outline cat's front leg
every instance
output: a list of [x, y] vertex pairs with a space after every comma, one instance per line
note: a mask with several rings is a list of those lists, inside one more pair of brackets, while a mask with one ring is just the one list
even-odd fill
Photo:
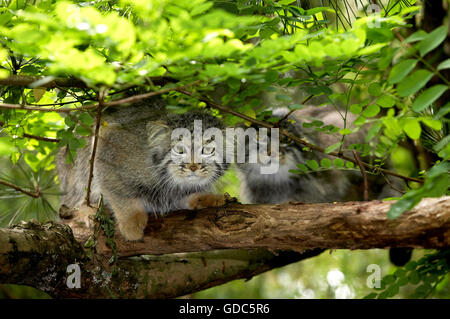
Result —
[[115, 218], [116, 218], [118, 227], [120, 232], [125, 239], [129, 241], [134, 241], [142, 239], [144, 234], [144, 230], [147, 224], [148, 219], [148, 215], [144, 207], [143, 203], [141, 199], [119, 199], [114, 200], [110, 200], [109, 203], [113, 210]]
[[189, 210], [200, 209], [210, 207], [217, 207], [225, 205], [226, 201], [226, 196], [222, 194], [200, 193], [196, 193], [189, 195], [184, 198], [184, 208], [191, 209]]

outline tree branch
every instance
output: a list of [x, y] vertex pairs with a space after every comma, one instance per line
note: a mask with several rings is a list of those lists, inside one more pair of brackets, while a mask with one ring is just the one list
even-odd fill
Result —
[[[41, 225], [31, 221], [6, 230], [0, 228], [0, 283], [22, 284], [37, 288], [57, 298], [173, 298], [222, 284], [232, 280], [244, 278], [248, 279], [265, 271], [320, 254], [323, 250], [317, 249], [302, 254], [288, 251], [269, 252], [263, 249], [215, 251], [186, 254], [178, 254], [158, 256], [144, 256], [118, 260], [114, 265], [109, 265], [106, 257], [90, 261], [79, 242], [75, 241], [69, 227], [51, 222]], [[67, 288], [67, 265], [76, 264], [80, 266], [81, 282], [80, 288]]]
[[90, 161], [90, 165], [88, 181], [86, 196], [86, 201], [88, 206], [90, 206], [90, 194], [92, 181], [94, 173], [94, 166], [97, 147], [99, 135], [100, 125], [102, 113], [104, 106], [104, 98], [106, 97], [108, 90], [106, 89], [101, 89], [99, 93], [99, 106], [97, 111], [95, 129], [93, 146]]
[[[113, 107], [122, 106], [126, 104], [133, 103], [155, 96], [156, 96], [173, 91], [177, 91], [179, 89], [183, 89], [202, 82], [203, 81], [199, 80], [192, 83], [181, 86], [175, 87], [165, 88], [155, 91], [145, 93], [121, 99], [103, 103], [103, 107]], [[99, 108], [99, 103], [93, 104], [72, 108], [50, 108], [36, 107], [27, 105], [0, 103], [0, 108], [7, 109], [13, 109], [22, 110], [43, 112], [47, 112], [68, 113], [76, 111], [83, 111], [95, 109]], [[55, 106], [59, 104], [56, 102]]]
[[57, 143], [61, 141], [60, 140], [59, 138], [53, 138], [41, 136], [37, 136], [26, 133], [24, 133], [23, 136], [25, 138], [29, 138], [42, 141]]
[[[127, 242], [120, 235], [116, 235], [117, 252], [120, 257], [148, 254], [158, 254], [201, 251], [220, 249], [239, 249], [258, 248], [303, 251], [316, 248], [329, 249], [362, 249], [396, 247], [441, 248], [450, 246], [450, 196], [425, 199], [411, 211], [396, 219], [387, 219], [387, 212], [394, 201], [380, 201], [312, 204], [296, 203], [269, 205], [244, 205], [236, 203], [229, 204], [225, 207], [211, 208], [199, 211], [185, 211], [175, 212], [164, 218], [150, 218], [143, 240], [139, 242]], [[75, 237], [82, 242], [86, 241], [92, 232], [84, 227], [80, 228], [76, 213], [73, 218], [65, 221], [73, 229]], [[99, 254], [111, 254], [110, 248], [106, 246], [103, 239], [99, 237], [97, 249]]]
[[[411, 211], [394, 220], [387, 219], [386, 213], [392, 203], [379, 201], [363, 202], [310, 204], [293, 203], [278, 205], [245, 205], [234, 203], [224, 207], [206, 209], [199, 211], [175, 212], [164, 218], [150, 220], [142, 242], [126, 242], [117, 235], [115, 239], [120, 257], [112, 265], [108, 263], [111, 251], [106, 245], [103, 236], [97, 238], [97, 253], [91, 260], [82, 245], [92, 234], [92, 228], [87, 227], [79, 210], [74, 213], [65, 221], [69, 226], [51, 222], [42, 225], [35, 222], [23, 223], [8, 229], [0, 229], [0, 283], [26, 284], [42, 290], [54, 297], [101, 298], [156, 298], [180, 296], [240, 278], [248, 278], [268, 270], [320, 254], [325, 249], [332, 248], [363, 249], [393, 247], [406, 247], [442, 248], [450, 246], [450, 196], [438, 198], [425, 199]], [[68, 288], [66, 284], [67, 268], [71, 264], [79, 264], [81, 272], [81, 288]], [[171, 255], [131, 257], [139, 255], [176, 253]]]
[[[87, 88], [86, 83], [79, 79], [74, 78], [48, 77], [48, 81], [45, 81], [45, 77], [34, 76], [20, 75], [12, 75], [8, 77], [0, 79], [0, 85], [9, 86], [29, 87], [30, 85], [34, 85], [38, 84], [39, 87], [52, 88], [62, 87], [73, 88]], [[153, 84], [158, 85], [165, 85], [174, 81], [175, 80], [168, 77], [151, 77], [150, 79]]]
[[369, 188], [367, 174], [365, 170], [364, 166], [357, 152], [353, 149], [352, 151], [355, 158], [360, 168], [361, 173], [363, 178], [363, 183], [364, 187], [363, 196], [364, 201], [368, 201], [369, 197]]
[[6, 186], [15, 190], [23, 193], [34, 198], [36, 198], [40, 197], [40, 192], [37, 190], [33, 192], [26, 190], [14, 184], [4, 180], [0, 180], [0, 185], [2, 185]]

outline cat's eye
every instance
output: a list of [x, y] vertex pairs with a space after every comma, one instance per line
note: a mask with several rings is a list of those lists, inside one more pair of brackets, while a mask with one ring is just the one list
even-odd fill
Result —
[[202, 153], [204, 155], [213, 155], [215, 151], [215, 147], [209, 146], [205, 146], [204, 148], [203, 146]]
[[175, 145], [172, 150], [172, 152], [178, 155], [183, 154], [184, 152], [184, 147], [180, 145]]

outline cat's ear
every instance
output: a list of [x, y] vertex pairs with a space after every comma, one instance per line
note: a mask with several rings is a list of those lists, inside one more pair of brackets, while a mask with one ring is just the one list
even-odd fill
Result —
[[150, 142], [154, 142], [156, 140], [160, 140], [165, 139], [167, 138], [169, 133], [170, 133], [170, 129], [168, 125], [165, 122], [161, 121], [149, 121], [146, 126], [147, 133], [147, 137]]

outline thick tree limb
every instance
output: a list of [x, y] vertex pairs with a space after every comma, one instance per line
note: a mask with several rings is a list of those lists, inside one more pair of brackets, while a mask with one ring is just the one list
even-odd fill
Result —
[[[70, 227], [50, 222], [43, 225], [31, 222], [8, 229], [0, 229], [0, 283], [11, 283], [31, 286], [39, 289], [57, 298], [165, 298], [181, 296], [237, 279], [244, 278], [248, 279], [268, 270], [320, 254], [323, 250], [313, 250], [302, 254], [294, 252], [280, 252], [272, 253], [262, 249], [216, 251], [186, 254], [178, 254], [158, 256], [144, 256], [118, 260], [113, 266], [109, 265], [106, 259], [97, 259], [90, 261], [80, 243], [74, 240]], [[81, 288], [70, 288], [66, 285], [67, 273], [67, 265], [79, 264], [81, 272]]]
[[[445, 197], [425, 199], [411, 211], [394, 220], [387, 220], [386, 213], [391, 203], [381, 201], [314, 204], [291, 203], [280, 205], [245, 205], [234, 203], [224, 207], [185, 212], [174, 212], [165, 218], [150, 220], [142, 242], [125, 242], [116, 234], [117, 251], [120, 258], [111, 266], [107, 261], [112, 253], [105, 243], [105, 237], [98, 237], [97, 253], [92, 260], [87, 257], [89, 250], [81, 247], [92, 234], [92, 229], [86, 226], [86, 218], [76, 213], [64, 221], [72, 227], [51, 222], [43, 225], [31, 222], [7, 229], [0, 229], [0, 283], [26, 284], [40, 289], [55, 297], [97, 298], [102, 297], [138, 297], [155, 298], [180, 296], [239, 278], [247, 278], [270, 269], [319, 254], [323, 249], [334, 248], [360, 249], [398, 247], [444, 248], [450, 246], [450, 196]], [[80, 289], [71, 289], [66, 286], [67, 264], [80, 264], [82, 283]], [[172, 255], [131, 257], [139, 255], [177, 253]], [[210, 250], [227, 249], [220, 251]]]
[[[143, 240], [139, 242], [126, 242], [118, 235], [116, 239], [118, 254], [123, 257], [144, 254], [158, 254], [182, 252], [207, 251], [218, 249], [236, 249], [259, 248], [303, 251], [316, 248], [329, 249], [362, 249], [396, 247], [435, 248], [450, 247], [450, 196], [446, 197], [425, 199], [412, 210], [393, 220], [387, 218], [387, 212], [392, 202], [373, 201], [363, 202], [305, 204], [297, 203], [270, 205], [253, 205], [231, 204], [225, 207], [207, 209], [197, 212], [175, 212], [164, 218], [150, 220]], [[90, 233], [69, 221], [76, 237], [83, 242]], [[98, 249], [99, 254], [110, 254], [110, 250], [100, 238]]]

